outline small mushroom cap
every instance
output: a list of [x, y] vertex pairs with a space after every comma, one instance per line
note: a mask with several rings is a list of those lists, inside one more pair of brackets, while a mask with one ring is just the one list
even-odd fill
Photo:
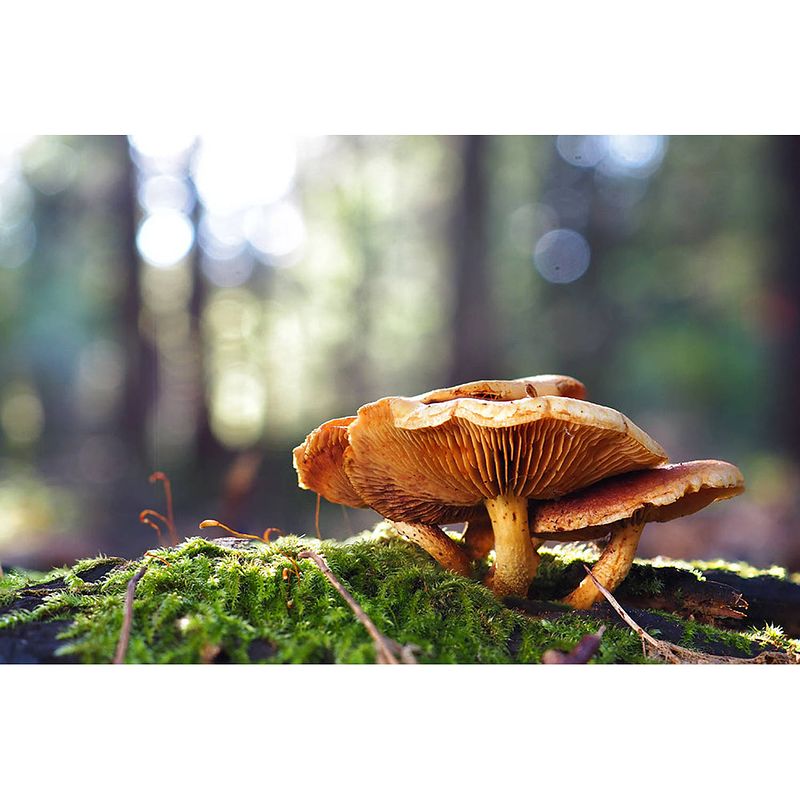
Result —
[[728, 462], [713, 460], [702, 460], [666, 465], [609, 478], [566, 497], [538, 504], [532, 512], [531, 528], [535, 535], [547, 538], [549, 534], [565, 534], [564, 539], [588, 539], [601, 537], [606, 532], [600, 529], [617, 522], [634, 518], [639, 522], [665, 522], [694, 513], [716, 501], [732, 497], [744, 492], [744, 478], [739, 469]]
[[316, 492], [331, 502], [354, 507], [365, 507], [366, 503], [360, 497], [352, 485], [344, 470], [343, 461], [344, 453], [349, 444], [347, 432], [349, 426], [356, 418], [352, 416], [328, 421], [309, 433], [304, 442], [293, 450], [293, 462], [298, 475], [299, 487]]
[[571, 397], [577, 399], [586, 399], [586, 390], [584, 384], [576, 379], [568, 376], [546, 374], [511, 380], [483, 380], [466, 383], [458, 386], [439, 389], [411, 398], [427, 405], [462, 398], [469, 398], [496, 401], [519, 400], [527, 397], [554, 396]]
[[355, 490], [367, 504], [389, 519], [437, 524], [467, 520], [481, 513], [484, 500], [504, 495], [542, 499], [560, 497], [612, 475], [662, 464], [667, 458], [661, 446], [618, 411], [570, 397], [528, 395], [519, 399], [503, 400], [458, 396], [459, 386], [442, 394], [432, 393], [415, 398], [389, 397], [362, 407], [348, 430], [350, 445], [344, 456], [345, 470]]

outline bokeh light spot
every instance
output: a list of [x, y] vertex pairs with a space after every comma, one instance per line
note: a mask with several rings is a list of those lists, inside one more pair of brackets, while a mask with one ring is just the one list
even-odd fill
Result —
[[173, 266], [181, 261], [191, 250], [194, 240], [194, 228], [189, 218], [183, 213], [172, 210], [163, 210], [154, 213], [146, 217], [140, 226], [136, 239], [137, 247], [142, 257], [151, 265], [164, 268]]
[[5, 229], [0, 223], [0, 269], [15, 269], [23, 265], [32, 256], [36, 243], [36, 230], [34, 225], [31, 221]]
[[78, 158], [73, 148], [52, 137], [40, 137], [28, 148], [24, 155], [23, 162], [26, 177], [35, 188], [46, 195], [54, 195], [68, 188], [75, 178], [78, 172]]
[[7, 391], [0, 407], [0, 423], [7, 439], [17, 445], [28, 445], [34, 443], [41, 435], [44, 424], [44, 410], [38, 396], [31, 387], [24, 384], [15, 384]]
[[245, 231], [250, 242], [257, 250], [269, 258], [278, 260], [293, 253], [301, 247], [305, 238], [305, 228], [302, 217], [296, 206], [287, 202], [281, 202], [268, 206], [251, 209], [245, 217]]
[[570, 135], [568, 136], [557, 136], [556, 147], [559, 154], [567, 163], [586, 168], [595, 167], [606, 156], [607, 150], [606, 136], [580, 136]]
[[254, 258], [248, 253], [242, 253], [232, 258], [221, 259], [205, 256], [201, 262], [201, 269], [208, 280], [218, 287], [229, 288], [240, 286], [249, 280], [254, 270]]
[[184, 168], [190, 152], [195, 144], [196, 136], [177, 132], [160, 132], [137, 135], [132, 135], [128, 137], [134, 159], [141, 168], [147, 171], [164, 172], [173, 172]]
[[544, 278], [550, 282], [557, 283], [567, 283], [575, 281], [585, 273], [590, 263], [590, 248], [585, 238], [574, 230], [564, 229], [558, 229], [544, 234], [537, 243], [534, 252], [534, 261], [537, 269]]
[[601, 165], [604, 171], [611, 173], [625, 173], [641, 177], [645, 177], [656, 171], [662, 162], [666, 148], [666, 140], [664, 136], [639, 135], [635, 136], [608, 136], [608, 156]]
[[285, 195], [290, 189], [294, 180], [297, 156], [295, 139], [289, 136], [254, 136], [210, 137], [202, 139], [192, 165], [192, 172], [198, 192], [206, 209], [211, 213], [227, 215], [255, 206], [275, 202]]
[[262, 433], [266, 416], [266, 393], [263, 379], [253, 371], [252, 366], [235, 362], [228, 365], [217, 379], [211, 393], [211, 419], [213, 429], [222, 442], [230, 447], [243, 447], [253, 444]]
[[188, 213], [192, 210], [193, 199], [186, 181], [172, 175], [152, 175], [143, 181], [138, 194], [140, 204], [145, 211], [152, 214], [160, 210], [173, 210]]

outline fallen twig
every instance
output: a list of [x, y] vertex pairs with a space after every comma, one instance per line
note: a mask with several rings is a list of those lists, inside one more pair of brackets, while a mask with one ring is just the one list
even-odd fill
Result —
[[151, 562], [147, 561], [142, 566], [128, 583], [124, 602], [123, 621], [119, 639], [114, 658], [112, 664], [123, 664], [128, 646], [132, 621], [133, 605], [133, 601], [136, 587], [148, 568]]
[[590, 659], [596, 654], [601, 644], [602, 636], [605, 631], [605, 627], [603, 624], [596, 633], [584, 636], [572, 650], [568, 652], [553, 649], [545, 651], [542, 657], [542, 664], [587, 664]]
[[375, 645], [378, 663], [387, 664], [417, 664], [411, 645], [402, 645], [381, 633], [369, 617], [353, 597], [344, 587], [330, 568], [322, 555], [310, 550], [305, 550], [298, 553], [298, 558], [307, 558], [313, 560], [328, 580], [345, 601], [368, 632]]
[[609, 603], [624, 621], [641, 637], [644, 656], [654, 655], [674, 664], [751, 664], [774, 663], [798, 664], [798, 657], [787, 653], [765, 651], [752, 658], [741, 658], [729, 656], [717, 656], [689, 649], [673, 643], [657, 640], [649, 634], [631, 618], [609, 591], [597, 580], [588, 567], [584, 567], [593, 582]]
[[616, 600], [613, 596], [597, 579], [589, 568], [584, 565], [585, 570], [594, 584], [614, 609], [627, 624], [639, 635], [642, 641], [643, 653], [647, 657], [646, 643], [658, 651], [660, 643], [649, 634], [633, 620]]

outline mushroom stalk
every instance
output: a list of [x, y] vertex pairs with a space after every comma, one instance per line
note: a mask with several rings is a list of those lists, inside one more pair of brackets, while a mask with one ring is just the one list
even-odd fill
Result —
[[480, 560], [486, 558], [494, 546], [494, 535], [491, 520], [487, 518], [478, 518], [480, 519], [471, 520], [467, 523], [462, 541], [462, 545], [464, 548], [468, 557], [472, 560]]
[[395, 529], [405, 538], [411, 541], [423, 549], [430, 555], [444, 568], [462, 576], [468, 577], [471, 572], [469, 558], [459, 545], [438, 527], [419, 523], [407, 523], [388, 520]]
[[528, 500], [524, 497], [506, 495], [484, 501], [491, 520], [494, 533], [495, 569], [492, 584], [493, 592], [500, 596], [526, 597], [530, 583], [536, 573], [540, 560], [532, 545], [528, 519]]
[[[628, 520], [615, 531], [592, 569], [592, 573], [599, 583], [609, 591], [614, 591], [622, 582], [630, 570], [645, 523]], [[601, 599], [601, 593], [597, 588], [591, 578], [587, 575], [575, 590], [561, 600], [577, 609], [588, 609], [597, 601]]]

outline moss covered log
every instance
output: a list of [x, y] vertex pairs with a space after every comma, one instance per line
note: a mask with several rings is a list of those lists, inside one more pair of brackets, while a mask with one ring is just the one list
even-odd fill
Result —
[[[331, 569], [384, 635], [413, 648], [418, 663], [540, 663], [546, 649], [571, 650], [585, 635], [607, 626], [593, 663], [647, 663], [639, 637], [604, 604], [580, 613], [551, 602], [580, 580], [594, 553], [584, 546], [545, 549], [539, 574], [529, 599], [506, 605], [475, 581], [446, 572], [421, 550], [395, 536], [386, 524], [344, 543], [286, 536], [269, 545], [249, 541], [190, 539], [177, 547], [150, 551], [150, 555], [132, 562], [111, 558], [90, 559], [45, 575], [29, 576], [11, 570], [0, 582], [0, 661], [73, 661], [108, 664], [114, 657], [123, 623], [125, 592], [132, 577], [147, 564], [135, 590], [126, 663], [374, 663], [376, 650], [366, 630], [312, 560], [297, 558], [302, 550], [312, 548], [323, 554]], [[715, 616], [714, 608], [730, 609], [739, 590], [719, 591], [699, 622], [695, 603], [665, 611], [654, 601], [679, 574], [685, 597], [706, 597], [697, 587], [706, 582], [698, 566], [638, 562], [618, 594], [639, 624], [657, 637], [710, 653], [748, 658], [765, 650], [792, 655], [798, 646], [780, 628], [723, 612]], [[800, 590], [787, 576], [757, 572], [749, 577], [767, 577]], [[740, 630], [722, 628], [733, 621]]]

